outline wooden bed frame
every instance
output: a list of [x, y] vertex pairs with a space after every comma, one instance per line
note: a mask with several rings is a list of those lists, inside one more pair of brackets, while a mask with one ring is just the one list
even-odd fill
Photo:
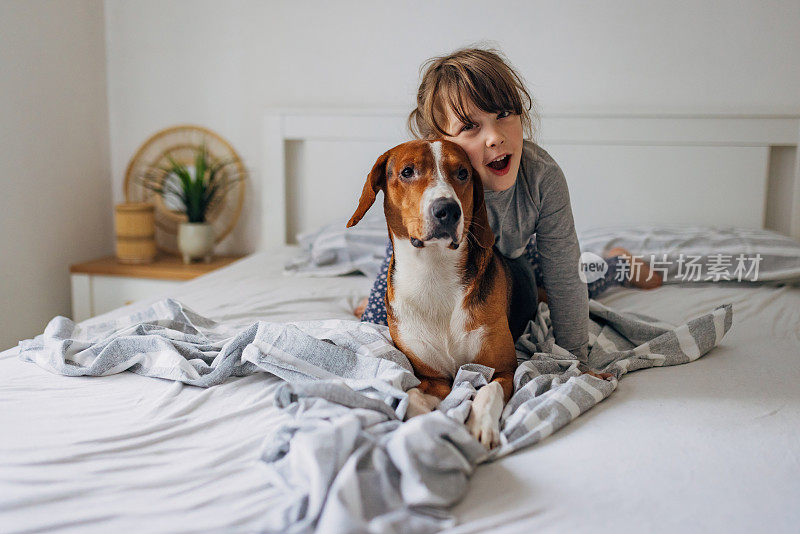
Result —
[[[800, 165], [797, 148], [800, 141], [800, 115], [654, 114], [559, 114], [544, 114], [535, 139], [553, 155], [563, 169], [569, 185], [574, 216], [578, 231], [591, 225], [632, 224], [655, 224], [736, 226], [771, 229], [800, 240]], [[260, 250], [295, 241], [296, 234], [350, 215], [372, 162], [385, 150], [409, 138], [405, 125], [406, 111], [388, 109], [270, 109], [263, 119], [263, 142], [260, 187], [261, 229]]]

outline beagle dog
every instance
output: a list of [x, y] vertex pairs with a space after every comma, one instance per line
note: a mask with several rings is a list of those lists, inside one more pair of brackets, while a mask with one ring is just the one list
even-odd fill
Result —
[[357, 224], [374, 202], [378, 191], [384, 191], [384, 210], [393, 250], [387, 283], [386, 304], [388, 324], [394, 344], [408, 357], [421, 384], [409, 391], [408, 418], [431, 411], [451, 390], [453, 378], [461, 365], [468, 363], [481, 364], [495, 369], [491, 383], [479, 389], [466, 424], [471, 434], [488, 448], [499, 445], [500, 436], [499, 423], [503, 407], [513, 393], [513, 378], [517, 363], [514, 343], [536, 311], [535, 285], [528, 270], [503, 257], [494, 247], [494, 236], [488, 221], [481, 180], [472, 167], [466, 154], [457, 144], [446, 140], [416, 140], [399, 145], [380, 155], [368, 176], [356, 210], [346, 227]]

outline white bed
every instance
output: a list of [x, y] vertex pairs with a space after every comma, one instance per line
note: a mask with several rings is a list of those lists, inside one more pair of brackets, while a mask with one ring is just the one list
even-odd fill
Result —
[[[614, 395], [538, 445], [477, 469], [464, 500], [453, 509], [460, 523], [452, 532], [606, 531], [611, 532], [746, 532], [795, 532], [800, 518], [800, 331], [800, 287], [733, 284], [677, 284], [646, 292], [620, 288], [605, 293], [600, 301], [678, 324], [727, 302], [734, 303], [734, 323], [721, 345], [690, 365], [639, 371], [624, 377]], [[17, 359], [16, 348], [0, 353], [0, 530], [4, 532], [130, 532], [258, 531], [261, 518], [269, 513], [271, 490], [257, 461], [260, 443], [282, 419], [269, 397], [279, 380], [262, 375], [234, 379], [205, 390], [127, 373], [95, 379], [57, 376]], [[301, 193], [319, 167], [318, 151], [330, 152], [336, 139], [319, 139], [320, 146], [291, 147], [285, 140], [307, 139], [310, 131], [321, 133], [331, 113], [270, 113], [265, 121], [265, 159], [288, 163], [269, 167], [278, 172], [262, 189], [265, 228], [262, 251], [219, 271], [187, 283], [171, 295], [203, 315], [234, 325], [245, 325], [257, 319], [279, 321], [323, 318], [352, 318], [350, 311], [372, 284], [366, 277], [304, 278], [283, 276], [282, 265], [297, 249], [284, 244], [287, 235], [343, 215], [342, 208], [315, 221], [315, 210], [292, 211], [311, 199]], [[780, 147], [797, 145], [797, 118], [793, 140], [786, 126], [783, 139], [767, 138], [778, 127], [762, 117], [764, 138], [742, 144], [711, 144], [738, 162], [734, 169], [723, 165], [720, 175], [732, 185], [727, 207], [712, 217], [721, 225], [737, 204], [747, 225], [761, 227], [773, 217], [790, 232], [797, 228], [796, 203], [787, 207], [769, 196], [797, 176], [797, 168], [784, 162]], [[362, 155], [343, 160], [342, 167], [359, 166], [384, 140], [399, 115], [346, 113], [351, 150]], [[604, 136], [597, 133], [580, 144], [565, 133], [563, 146], [576, 148], [562, 152], [572, 192], [569, 164], [577, 171]], [[151, 298], [93, 320], [125, 315], [156, 300]], [[636, 173], [643, 152], [631, 149], [625, 163]], [[695, 131], [679, 119], [672, 135]], [[621, 147], [687, 147], [654, 142]], [[307, 129], [299, 131], [293, 117], [304, 115]], [[286, 175], [296, 179], [287, 202]], [[698, 151], [712, 163], [718, 151]], [[653, 198], [650, 207], [668, 206], [665, 199]], [[691, 199], [687, 204], [709, 204], [708, 197]], [[756, 194], [757, 214], [746, 208]], [[374, 122], [375, 130], [365, 130], [363, 119]], [[751, 174], [759, 160], [763, 163], [759, 176]], [[345, 187], [360, 186], [361, 174]], [[573, 210], [585, 203], [574, 195]]]

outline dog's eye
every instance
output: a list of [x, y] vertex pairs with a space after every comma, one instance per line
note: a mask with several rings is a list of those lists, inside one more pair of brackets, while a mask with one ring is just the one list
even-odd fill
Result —
[[403, 168], [400, 174], [403, 178], [410, 178], [413, 176], [414, 172], [413, 167], [409, 166], [406, 166], [408, 167]]
[[462, 168], [458, 170], [457, 176], [459, 180], [464, 181], [469, 177], [469, 173], [466, 168]]

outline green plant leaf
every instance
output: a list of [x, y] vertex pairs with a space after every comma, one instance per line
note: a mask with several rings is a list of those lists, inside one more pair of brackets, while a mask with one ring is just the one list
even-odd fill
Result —
[[238, 162], [236, 158], [212, 162], [208, 152], [205, 140], [196, 150], [194, 157], [194, 174], [185, 165], [179, 162], [170, 154], [165, 155], [170, 165], [149, 168], [139, 180], [143, 187], [165, 198], [174, 198], [180, 203], [189, 222], [206, 222], [208, 213], [220, 202], [237, 183], [244, 180], [246, 174], [238, 169], [225, 171], [227, 167]]
[[225, 176], [225, 174], [218, 174], [221, 170], [231, 164], [236, 162], [236, 158], [231, 158], [231, 159], [220, 162], [214, 165], [211, 169], [209, 173], [209, 184], [215, 181], [218, 175], [221, 176]]
[[178, 162], [169, 154], [167, 157], [171, 164], [171, 168], [168, 171], [178, 177], [182, 184], [183, 190], [189, 190], [191, 186], [191, 176], [186, 166]]
[[197, 152], [195, 160], [195, 180], [202, 183], [205, 179], [207, 165], [206, 148], [205, 142], [204, 140]]

